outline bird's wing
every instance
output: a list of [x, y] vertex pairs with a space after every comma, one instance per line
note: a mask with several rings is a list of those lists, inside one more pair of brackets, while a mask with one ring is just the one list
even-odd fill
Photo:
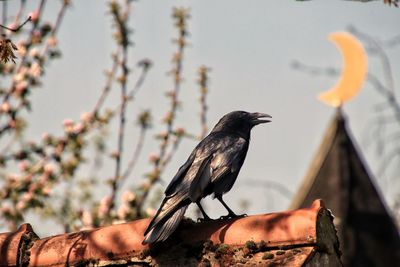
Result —
[[210, 164], [212, 171], [211, 182], [213, 183], [217, 182], [228, 173], [235, 173], [239, 171], [242, 165], [247, 152], [248, 146], [248, 142], [243, 138], [235, 138], [229, 137], [215, 152], [213, 158]]
[[195, 158], [196, 153], [193, 151], [186, 162], [180, 167], [178, 171], [173, 178], [167, 187], [165, 191], [165, 195], [168, 196], [169, 196], [173, 195], [176, 191], [176, 189], [183, 179], [191, 166]]
[[[165, 193], [166, 197], [174, 196], [178, 192], [186, 191], [184, 192], [189, 193], [189, 188], [193, 181], [198, 185], [198, 179], [202, 176], [203, 170], [205, 170], [207, 163], [214, 152], [219, 140], [216, 135], [211, 134], [201, 141], [192, 152], [188, 159], [180, 168], [167, 187]], [[200, 179], [201, 181], [205, 181], [205, 179]]]
[[156, 224], [151, 224], [146, 231], [144, 235], [145, 235], [145, 239], [143, 240], [142, 244], [151, 244], [155, 242], [162, 241], [166, 240], [175, 230], [179, 224], [183, 217], [188, 205], [184, 205], [175, 211], [171, 216], [162, 218], [165, 219]]
[[[197, 163], [199, 166], [198, 168], [193, 168], [194, 174], [188, 177], [187, 181], [189, 182], [188, 187], [189, 185], [189, 197], [193, 203], [195, 202], [203, 197], [203, 193], [208, 184], [211, 182], [211, 178], [212, 172], [210, 165], [213, 156], [214, 155], [210, 154], [202, 158], [197, 162], [196, 161], [193, 163], [194, 167]], [[191, 168], [189, 172], [193, 169]]]
[[[178, 170], [178, 172], [168, 186], [165, 192], [166, 196], [161, 204], [159, 209], [146, 230], [145, 235], [151, 231], [155, 226], [170, 218], [177, 210], [193, 201], [193, 202], [197, 200], [198, 195], [194, 196], [189, 193], [191, 185], [195, 181], [199, 181], [199, 177], [207, 180], [206, 172], [204, 171], [210, 164], [211, 156], [200, 149], [195, 149], [195, 150], [184, 165]], [[199, 192], [195, 191], [195, 194], [201, 194], [206, 186], [209, 182], [209, 175], [206, 184], [199, 182], [201, 187], [205, 187]]]
[[[226, 136], [215, 138], [210, 142], [208, 146], [201, 150], [199, 154], [203, 155], [200, 161], [201, 165], [197, 168], [193, 168], [196, 172], [192, 179], [184, 179], [190, 182], [189, 189], [189, 196], [192, 201], [195, 201], [204, 196], [204, 191], [209, 184], [217, 182], [228, 173], [237, 173], [242, 164], [247, 151], [248, 143], [245, 139], [236, 137]], [[188, 177], [192, 169], [192, 167], [187, 174]], [[198, 158], [197, 156], [193, 165], [194, 166]]]

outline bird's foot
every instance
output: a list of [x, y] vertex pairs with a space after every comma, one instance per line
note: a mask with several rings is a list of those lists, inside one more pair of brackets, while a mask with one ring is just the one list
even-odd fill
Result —
[[201, 223], [204, 222], [214, 221], [215, 220], [209, 217], [204, 217], [206, 218], [199, 218], [198, 217], [197, 222]]
[[246, 214], [242, 214], [238, 215], [234, 213], [229, 213], [228, 215], [222, 216], [218, 219], [223, 220], [232, 219], [237, 218], [241, 218], [249, 216]]

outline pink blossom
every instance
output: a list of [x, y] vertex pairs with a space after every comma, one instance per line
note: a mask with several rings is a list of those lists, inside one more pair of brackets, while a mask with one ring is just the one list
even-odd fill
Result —
[[27, 203], [21, 200], [21, 201], [18, 202], [16, 206], [17, 210], [21, 210], [20, 211], [24, 209], [25, 208]]
[[24, 181], [28, 183], [30, 183], [32, 180], [32, 174], [28, 174], [24, 176]]
[[64, 127], [67, 126], [72, 126], [74, 123], [74, 121], [70, 119], [66, 119], [63, 121], [63, 125]]
[[149, 158], [148, 158], [150, 162], [154, 163], [158, 161], [159, 159], [159, 155], [157, 153], [153, 152], [151, 154], [150, 152]]
[[26, 46], [25, 42], [21, 41], [17, 43], [17, 47], [18, 49], [17, 51], [21, 56], [25, 56], [27, 52], [26, 47]]
[[127, 190], [122, 194], [122, 202], [124, 203], [128, 203], [134, 200], [136, 197], [135, 193], [131, 191]]
[[29, 71], [31, 75], [31, 76], [36, 78], [40, 76], [41, 76], [42, 72], [42, 68], [39, 63], [35, 62], [31, 65], [31, 66], [29, 70]]
[[48, 196], [52, 192], [52, 188], [50, 186], [47, 186], [43, 187], [42, 191], [44, 195]]
[[117, 211], [117, 214], [118, 218], [122, 219], [126, 219], [125, 218], [129, 212], [130, 209], [129, 206], [124, 203], [123, 204], [122, 203]]
[[25, 80], [27, 74], [29, 70], [29, 68], [25, 66], [24, 66], [20, 68], [18, 73], [13, 76], [13, 80], [15, 83], [22, 82], [24, 80]]
[[93, 114], [89, 112], [86, 112], [82, 113], [80, 117], [81, 121], [85, 123], [89, 123], [92, 119], [93, 118]]
[[111, 198], [110, 196], [106, 196], [101, 199], [100, 204], [98, 210], [98, 215], [99, 217], [103, 217], [108, 213], [110, 206], [111, 202]]
[[33, 197], [32, 193], [26, 192], [21, 196], [21, 199], [20, 200], [25, 202], [29, 202]]
[[74, 128], [73, 129], [74, 123], [71, 119], [65, 119], [63, 122], [64, 130], [66, 133], [70, 133], [73, 132]]
[[109, 205], [111, 202], [111, 198], [110, 196], [106, 196], [102, 198], [100, 202], [100, 205], [104, 205], [109, 206]]
[[40, 14], [39, 10], [36, 10], [31, 12], [27, 15], [30, 17], [31, 17], [31, 21], [35, 22], [36, 21], [39, 19]]
[[44, 165], [44, 172], [48, 174], [52, 174], [54, 172], [54, 168], [53, 164], [49, 163], [48, 163]]
[[93, 219], [92, 215], [89, 211], [85, 210], [82, 213], [81, 220], [83, 225], [87, 227], [92, 227], [93, 223]]
[[38, 177], [38, 180], [41, 185], [43, 185], [47, 183], [48, 181], [49, 175], [48, 173], [44, 173]]
[[182, 127], [178, 127], [178, 129], [177, 127], [175, 131], [177, 135], [181, 135], [185, 134], [185, 129]]
[[33, 193], [38, 187], [39, 186], [35, 183], [31, 183], [33, 184], [30, 184], [28, 191], [29, 193]]
[[80, 122], [78, 123], [73, 126], [73, 132], [77, 134], [81, 133], [84, 129], [85, 127], [83, 123]]
[[18, 82], [15, 87], [15, 90], [18, 95], [22, 95], [25, 92], [28, 87], [28, 82], [24, 80], [19, 82]]
[[34, 48], [30, 50], [30, 56], [34, 57], [38, 57], [40, 54], [39, 50], [36, 48]]
[[158, 137], [165, 138], [168, 134], [168, 132], [167, 131], [163, 131], [158, 134], [160, 136]]
[[23, 161], [19, 162], [19, 169], [24, 172], [25, 171], [28, 169], [29, 165], [27, 161]]
[[47, 44], [51, 47], [52, 47], [56, 46], [58, 41], [57, 40], [54, 36], [50, 37], [49, 37], [47, 41]]
[[10, 128], [15, 129], [17, 125], [17, 121], [14, 119], [10, 119], [12, 120], [9, 120], [8, 124]]
[[3, 102], [0, 108], [2, 112], [9, 112], [9, 111], [11, 107], [9, 103], [10, 102]]
[[13, 22], [11, 23], [7, 26], [7, 27], [14, 30], [18, 28], [19, 24], [17, 22]]

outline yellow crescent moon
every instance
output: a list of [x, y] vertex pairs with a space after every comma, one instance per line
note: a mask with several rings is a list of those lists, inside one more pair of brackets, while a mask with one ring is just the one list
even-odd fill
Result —
[[344, 32], [337, 32], [329, 35], [329, 39], [335, 44], [342, 53], [343, 61], [343, 67], [341, 77], [335, 86], [329, 90], [319, 95], [319, 99], [323, 102], [331, 106], [336, 107], [340, 106], [345, 102], [349, 100], [356, 95], [357, 95], [361, 88], [366, 77], [367, 71], [367, 57], [364, 49], [360, 41], [351, 34]]

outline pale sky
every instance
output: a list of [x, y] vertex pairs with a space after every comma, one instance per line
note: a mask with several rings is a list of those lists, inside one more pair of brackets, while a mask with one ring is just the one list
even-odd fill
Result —
[[[393, 37], [399, 33], [400, 9], [383, 5], [382, 1], [367, 3], [333, 0], [300, 2], [292, 0], [212, 1], [165, 1], [143, 0], [133, 3], [134, 9], [130, 24], [134, 31], [132, 38], [135, 44], [128, 53], [131, 66], [143, 58], [150, 58], [154, 64], [144, 85], [129, 110], [132, 115], [138, 110], [150, 108], [154, 116], [153, 134], [166, 128], [159, 122], [169, 104], [163, 93], [172, 88], [172, 79], [165, 74], [171, 67], [171, 56], [175, 48], [171, 41], [176, 35], [172, 26], [171, 11], [174, 6], [190, 7], [192, 17], [189, 21], [190, 46], [186, 51], [184, 62], [184, 79], [180, 97], [183, 102], [183, 108], [178, 114], [177, 126], [181, 125], [198, 133], [200, 129], [198, 100], [197, 69], [201, 64], [211, 68], [208, 100], [209, 108], [209, 127], [213, 126], [223, 114], [235, 110], [258, 111], [273, 115], [273, 123], [256, 127], [253, 131], [249, 152], [236, 184], [225, 198], [235, 211], [239, 211], [239, 199], [250, 200], [249, 214], [272, 212], [286, 209], [290, 201], [278, 193], [259, 186], [253, 187], [246, 185], [250, 179], [279, 181], [293, 192], [297, 190], [327, 127], [334, 113], [333, 109], [319, 102], [316, 97], [319, 93], [329, 89], [335, 84], [337, 78], [320, 76], [313, 76], [291, 69], [292, 60], [299, 60], [310, 65], [340, 68], [342, 59], [338, 49], [327, 39], [328, 33], [346, 30], [346, 26], [353, 25], [362, 31], [383, 40]], [[38, 139], [43, 132], [61, 132], [61, 123], [66, 118], [78, 119], [82, 112], [91, 110], [99, 95], [105, 81], [103, 71], [111, 66], [110, 54], [115, 45], [110, 37], [111, 18], [107, 13], [105, 1], [73, 1], [73, 7], [68, 10], [59, 33], [59, 42], [63, 55], [61, 59], [52, 62], [47, 69], [43, 87], [34, 92], [33, 112], [30, 116], [30, 129], [33, 139]], [[368, 133], [374, 114], [373, 106], [383, 99], [367, 84], [358, 97], [344, 106], [353, 135], [362, 148], [362, 140]], [[163, 177], [167, 184], [197, 143], [187, 140], [182, 145]], [[140, 181], [142, 174], [150, 169], [147, 159], [149, 153], [157, 150], [158, 144], [151, 138], [147, 138], [144, 152], [130, 184]], [[400, 61], [400, 46], [387, 50], [392, 63], [395, 83], [399, 85]], [[395, 173], [389, 173], [396, 186], [390, 185], [382, 179], [378, 181], [390, 205], [399, 183]], [[225, 214], [224, 209], [209, 199], [205, 203], [213, 218]], [[373, 171], [380, 165], [372, 149], [363, 149], [365, 156]], [[46, 7], [46, 13], [53, 18], [60, 2], [52, 0]], [[127, 132], [126, 150], [133, 146], [137, 133], [136, 129]], [[381, 75], [379, 61], [372, 57], [369, 62], [370, 71]], [[104, 168], [104, 178], [113, 176], [113, 162]], [[108, 102], [111, 106], [119, 100], [119, 88], [115, 87], [115, 97]], [[137, 77], [139, 70], [134, 68], [133, 77]], [[116, 146], [115, 137], [109, 145]], [[136, 119], [130, 116], [129, 125]], [[9, 1], [12, 6], [20, 1]]]

